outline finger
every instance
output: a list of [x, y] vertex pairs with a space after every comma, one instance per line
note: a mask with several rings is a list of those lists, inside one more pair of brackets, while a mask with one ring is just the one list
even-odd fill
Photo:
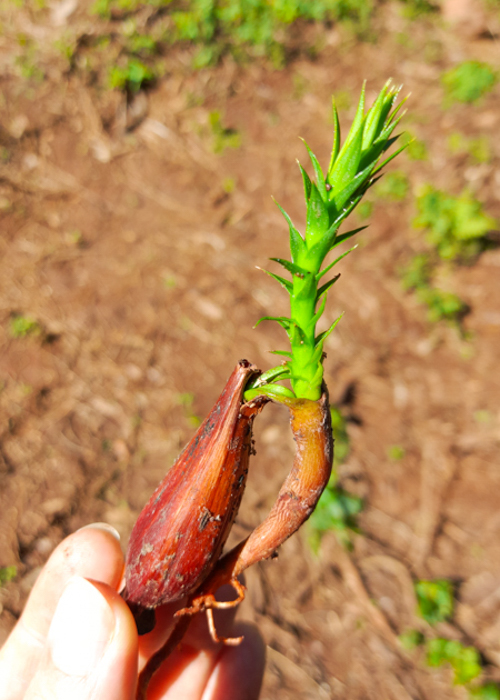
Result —
[[234, 635], [242, 635], [244, 639], [240, 646], [225, 646], [220, 653], [202, 695], [202, 700], [225, 700], [236, 697], [240, 700], [257, 700], [259, 696], [265, 668], [266, 648], [258, 628], [254, 624], [241, 622], [235, 625], [232, 631]]
[[152, 700], [175, 700], [179, 698], [186, 700], [225, 700], [234, 696], [241, 700], [257, 700], [261, 686], [265, 663], [265, 645], [257, 629], [248, 623], [239, 623], [230, 631], [235, 634], [245, 636], [240, 645], [236, 647], [220, 646], [211, 650], [198, 650], [185, 643], [169, 657], [153, 677], [149, 687], [148, 697]]
[[40, 664], [26, 692], [24, 700], [132, 700], [135, 694], [138, 644], [135, 623], [130, 610], [114, 589], [102, 583], [92, 582], [80, 577], [75, 577], [69, 582], [60, 599], [52, 620]]
[[53, 615], [62, 592], [70, 578], [76, 575], [103, 581], [114, 587], [118, 587], [123, 571], [123, 556], [121, 552], [116, 531], [105, 524], [96, 524], [82, 529], [67, 538], [55, 549], [37, 580], [21, 617], [6, 643], [0, 651], [0, 697], [4, 700], [21, 700], [39, 662]]
[[[185, 606], [186, 598], [173, 604], [169, 604], [159, 607], [156, 611], [156, 623], [153, 631], [140, 637], [139, 642], [141, 665], [164, 644], [170, 635], [175, 622], [174, 613]], [[205, 613], [197, 613], [193, 618], [184, 641], [198, 650], [219, 651], [220, 644], [215, 644], [211, 638]], [[231, 631], [238, 606], [223, 610], [214, 610], [214, 619], [217, 632], [220, 637], [226, 637], [231, 636]], [[235, 591], [231, 585], [224, 585], [217, 591], [216, 596], [217, 601], [230, 601], [235, 599]]]

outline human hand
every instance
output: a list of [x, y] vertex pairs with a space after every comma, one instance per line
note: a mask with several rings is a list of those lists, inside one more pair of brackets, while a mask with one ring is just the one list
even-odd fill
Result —
[[[0, 700], [134, 700], [138, 673], [169, 636], [173, 623], [172, 615], [183, 603], [165, 606], [157, 610], [157, 625], [151, 633], [138, 638], [134, 620], [127, 606], [117, 592], [122, 580], [124, 564], [121, 549], [113, 529], [104, 524], [94, 524], [72, 534], [55, 549], [37, 580], [21, 617], [0, 652]], [[234, 610], [216, 612], [216, 626], [222, 636], [245, 635], [242, 644], [232, 648], [211, 642], [204, 616], [195, 616], [181, 646], [167, 658], [150, 683], [147, 700], [219, 700], [236, 696], [240, 700], [258, 700], [265, 660], [265, 648], [257, 629], [248, 623], [234, 623]]]

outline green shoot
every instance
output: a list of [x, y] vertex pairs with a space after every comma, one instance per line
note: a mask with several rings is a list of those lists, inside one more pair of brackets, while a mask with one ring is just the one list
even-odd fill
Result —
[[406, 454], [406, 450], [400, 445], [393, 445], [388, 448], [387, 453], [390, 460], [394, 461], [398, 461], [403, 460]]
[[[324, 343], [339, 321], [339, 316], [329, 328], [318, 332], [317, 325], [324, 311], [328, 292], [338, 278], [338, 274], [325, 280], [325, 276], [349, 251], [345, 252], [323, 268], [325, 259], [332, 250], [355, 235], [361, 228], [340, 233], [340, 227], [358, 204], [366, 192], [380, 177], [382, 168], [403, 149], [404, 145], [390, 155], [385, 155], [399, 136], [393, 134], [401, 118], [399, 112], [403, 103], [395, 106], [399, 92], [388, 81], [371, 107], [365, 114], [365, 92], [363, 88], [354, 120], [346, 140], [342, 145], [338, 113], [334, 102], [333, 110], [334, 126], [333, 145], [330, 163], [325, 175], [316, 157], [305, 143], [315, 175], [314, 182], [300, 164], [307, 210], [305, 235], [301, 235], [286, 212], [279, 207], [289, 226], [291, 260], [272, 258], [289, 274], [288, 279], [273, 272], [266, 272], [285, 288], [290, 298], [290, 317], [265, 317], [258, 321], [275, 320], [286, 332], [292, 349], [274, 352], [287, 358], [282, 366], [261, 377], [249, 387], [245, 394], [247, 400], [261, 393], [271, 397], [284, 396], [318, 400], [322, 392]], [[290, 380], [291, 390], [277, 383], [282, 380]]]
[[0, 567], [0, 588], [12, 580], [17, 576], [17, 567], [13, 565], [5, 567]]
[[399, 636], [399, 640], [404, 650], [410, 651], [421, 645], [425, 642], [425, 638], [423, 634], [419, 631], [415, 629], [409, 629]]
[[10, 322], [10, 333], [12, 337], [17, 338], [39, 335], [42, 331], [41, 327], [37, 321], [27, 316], [16, 314], [11, 317]]
[[440, 580], [429, 581], [425, 580], [419, 581], [415, 584], [415, 589], [417, 597], [419, 614], [430, 624], [433, 625], [451, 618], [454, 609], [453, 588], [451, 583], [444, 579]]
[[492, 90], [498, 79], [496, 72], [487, 64], [477, 61], [465, 61], [442, 75], [442, 80], [446, 93], [448, 103], [458, 102], [467, 103], [476, 103], [488, 92]]
[[410, 187], [408, 178], [402, 171], [394, 171], [387, 174], [377, 185], [375, 192], [378, 197], [388, 199], [394, 201], [399, 201], [404, 200], [408, 193]]
[[463, 261], [469, 261], [482, 252], [487, 246], [487, 233], [496, 228], [498, 222], [490, 216], [484, 213], [482, 204], [467, 191], [462, 192], [458, 197], [454, 197], [427, 185], [417, 199], [418, 214], [413, 223], [414, 227], [425, 228], [427, 232], [426, 237], [429, 244], [433, 246], [440, 258], [444, 260]]
[[223, 126], [221, 118], [220, 112], [216, 111], [209, 112], [209, 122], [213, 137], [213, 147], [214, 153], [219, 154], [223, 152], [227, 148], [239, 148], [241, 141], [241, 135], [236, 130], [229, 128]]
[[465, 685], [481, 674], [482, 670], [479, 653], [475, 647], [466, 647], [458, 641], [441, 638], [436, 638], [428, 641], [427, 646], [427, 661], [429, 665], [435, 667], [440, 666], [445, 663], [450, 663], [454, 672], [454, 684], [459, 685]]
[[470, 697], [480, 700], [500, 700], [500, 687], [497, 683], [491, 682], [469, 690]]

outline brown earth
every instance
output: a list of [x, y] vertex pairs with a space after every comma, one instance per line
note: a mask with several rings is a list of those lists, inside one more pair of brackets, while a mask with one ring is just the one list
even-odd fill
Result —
[[[1, 245], [0, 278], [0, 479], [0, 566], [16, 565], [19, 576], [1, 590], [0, 640], [6, 638], [42, 565], [62, 538], [90, 521], [108, 521], [120, 531], [124, 544], [143, 504], [191, 434], [197, 419], [206, 415], [238, 359], [245, 357], [264, 369], [270, 366], [269, 350], [285, 346], [281, 330], [268, 323], [251, 330], [260, 315], [286, 313], [286, 299], [278, 285], [255, 269], [272, 256], [287, 256], [287, 230], [271, 195], [302, 225], [304, 218], [300, 176], [293, 160], [307, 161], [300, 135], [325, 163], [331, 142], [330, 95], [342, 95], [344, 125], [352, 116], [362, 81], [367, 78], [369, 99], [391, 75], [411, 96], [404, 126], [427, 144], [429, 159], [416, 162], [402, 154], [396, 166], [410, 177], [412, 195], [424, 181], [455, 194], [468, 185], [493, 216], [500, 216], [496, 192], [500, 179], [500, 86], [477, 105], [444, 109], [440, 73], [467, 57], [499, 64], [500, 46], [492, 34], [496, 19], [486, 15], [473, 30], [462, 16], [469, 5], [460, 3], [461, 22], [445, 25], [439, 17], [413, 22], [403, 16], [400, 5], [388, 4], [379, 12], [376, 42], [360, 43], [345, 28], [329, 28], [322, 53], [314, 60], [299, 59], [280, 72], [260, 62], [242, 67], [227, 59], [219, 68], [192, 73], [182, 51], [170, 56], [166, 77], [126, 107], [123, 95], [92, 89], [79, 74], [66, 72], [54, 61], [41, 84], [18, 77], [14, 63], [16, 22], [23, 22], [24, 31], [56, 32], [44, 14], [30, 25], [19, 9], [10, 13], [0, 48], [0, 139], [6, 156], [0, 166]], [[424, 308], [400, 287], [397, 270], [422, 243], [422, 233], [411, 228], [414, 197], [396, 203], [370, 196], [375, 205], [370, 228], [360, 235], [360, 249], [341, 263], [342, 278], [331, 295], [325, 323], [346, 312], [327, 344], [326, 376], [332, 400], [350, 416], [351, 455], [341, 469], [342, 486], [366, 499], [352, 555], [341, 548], [332, 532], [324, 538], [319, 558], [312, 555], [304, 533], [285, 544], [277, 561], [261, 563], [247, 575], [249, 593], [240, 615], [258, 621], [270, 650], [262, 698], [430, 699], [463, 698], [465, 690], [452, 686], [449, 669], [428, 669], [422, 651], [403, 652], [397, 636], [410, 627], [472, 643], [483, 653], [488, 678], [500, 680], [500, 538], [498, 446], [500, 441], [500, 384], [496, 370], [500, 339], [499, 250], [486, 251], [472, 266], [450, 268], [444, 281], [472, 307], [464, 323], [469, 340], [444, 324], [430, 325]], [[293, 456], [286, 411], [268, 406], [256, 425], [257, 455], [232, 540], [240, 538], [265, 517]], [[416, 615], [412, 580], [445, 576], [455, 583], [458, 602], [454, 622], [431, 630]], [[490, 138], [492, 161], [478, 166], [446, 149], [447, 136], [454, 131]], [[208, 114], [219, 109], [224, 125], [240, 132], [241, 146], [216, 154]], [[37, 320], [40, 333], [12, 338], [11, 321], [16, 313]], [[397, 444], [406, 450], [402, 460], [390, 460], [387, 449]], [[454, 4], [448, 1], [445, 15], [454, 20]]]

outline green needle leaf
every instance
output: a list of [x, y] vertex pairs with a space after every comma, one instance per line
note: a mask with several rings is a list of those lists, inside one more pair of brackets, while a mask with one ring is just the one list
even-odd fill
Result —
[[338, 211], [340, 211], [356, 191], [364, 187], [371, 176], [373, 168], [375, 165], [375, 161], [374, 161], [352, 178], [348, 185], [334, 195], [333, 200]]
[[[351, 248], [338, 257], [331, 263], [322, 271], [316, 275], [316, 280], [318, 281], [327, 273], [341, 260], [358, 247], [357, 244]], [[368, 227], [365, 226], [358, 229], [356, 229], [356, 233]]]
[[329, 290], [331, 286], [333, 286], [340, 277], [340, 273], [333, 278], [324, 284], [318, 289], [316, 298], [318, 299]]
[[294, 226], [289, 215], [287, 213], [279, 204], [276, 200], [274, 200], [287, 222], [289, 226], [290, 238], [290, 248], [293, 261], [300, 260], [307, 251], [306, 243], [298, 231]]
[[[352, 237], [361, 231], [366, 229], [367, 227], [368, 226], [363, 226], [356, 229], [347, 232], [339, 236], [337, 236], [335, 243], [335, 247], [345, 241]], [[351, 251], [348, 251], [344, 254], [346, 255]], [[340, 258], [344, 256], [340, 256]], [[353, 250], [354, 248], [350, 249]]]
[[323, 344], [326, 339], [335, 328], [345, 313], [343, 312], [333, 323], [326, 331], [324, 331], [317, 336], [315, 340], [315, 344], [318, 345], [319, 343]]
[[340, 148], [340, 143], [341, 133], [338, 112], [335, 102], [334, 97], [332, 100], [333, 115], [334, 127], [334, 133], [332, 149], [331, 157], [328, 169], [328, 173], [330, 173], [338, 156]]
[[315, 243], [318, 238], [322, 238], [325, 230], [329, 227], [330, 219], [326, 205], [315, 183], [311, 184], [311, 195], [307, 207], [306, 242], [309, 247]]
[[365, 118], [364, 116], [365, 96], [366, 81], [364, 81], [361, 92], [355, 117], [343, 148], [342, 150], [346, 149], [351, 142], [357, 137], [358, 130], [361, 128]]
[[260, 270], [280, 283], [288, 292], [290, 294], [292, 293], [293, 287], [291, 282], [269, 271], [263, 269], [263, 268], [258, 267], [256, 268]]
[[272, 350], [274, 351], [268, 351], [272, 354], [281, 355], [290, 358], [292, 358], [292, 353], [288, 351], [276, 350]]
[[307, 150], [314, 169], [317, 181], [317, 186], [323, 200], [327, 201], [328, 199], [325, 180], [323, 172], [319, 163], [314, 153], [313, 153], [304, 139], [301, 139], [303, 142]]
[[292, 319], [285, 317], [281, 317], [265, 316], [260, 318], [254, 326], [255, 329], [261, 322], [266, 321], [275, 321], [279, 323], [287, 332], [292, 324]]
[[333, 171], [328, 174], [328, 181], [332, 188], [333, 195], [329, 197], [334, 200], [337, 206], [337, 195], [345, 189], [356, 175], [360, 161], [363, 136], [363, 123], [362, 121], [350, 140], [345, 143], [335, 163]]
[[290, 372], [289, 368], [285, 365], [281, 365], [268, 370], [254, 380], [251, 385], [249, 383], [248, 388], [251, 388], [261, 386], [284, 379], [290, 378]]
[[312, 183], [307, 173], [302, 166], [298, 160], [297, 161], [303, 180], [304, 191], [306, 202], [310, 199], [311, 187]]
[[[315, 314], [312, 319], [311, 324], [312, 324], [314, 328], [321, 317], [324, 311], [326, 304], [327, 296], [328, 295], [324, 294], [319, 308]], [[316, 299], [319, 300], [320, 296], [319, 294]]]
[[271, 384], [263, 387], [253, 388], [245, 392], [244, 397], [246, 401], [249, 401], [260, 396], [266, 396], [273, 400], [279, 401], [283, 398], [296, 398], [294, 393], [289, 389], [281, 385], [275, 384]]
[[306, 270], [298, 265], [289, 261], [279, 258], [270, 258], [270, 260], [276, 262], [284, 267], [288, 271], [293, 275], [298, 275], [299, 277], [303, 277], [311, 273], [307, 270]]

